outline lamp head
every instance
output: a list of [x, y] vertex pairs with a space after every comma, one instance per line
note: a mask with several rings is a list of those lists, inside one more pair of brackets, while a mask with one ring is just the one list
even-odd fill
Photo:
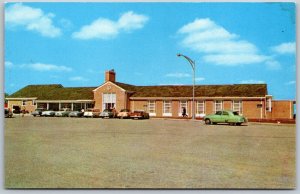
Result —
[[177, 55], [178, 57], [182, 56], [179, 52]]

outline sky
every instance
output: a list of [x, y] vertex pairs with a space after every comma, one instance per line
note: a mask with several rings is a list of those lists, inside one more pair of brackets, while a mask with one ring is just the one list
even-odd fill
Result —
[[112, 69], [116, 70], [116, 81], [136, 85], [193, 85], [193, 72], [190, 63], [182, 57], [177, 57], [177, 53], [181, 53], [195, 61], [196, 85], [247, 84], [267, 83], [268, 93], [278, 100], [289, 99], [296, 99], [296, 42], [295, 3], [172, 3], [6, 3], [5, 8], [5, 67], [4, 89], [6, 93], [11, 94], [30, 84], [61, 84], [66, 87], [97, 87], [104, 83], [104, 71]]

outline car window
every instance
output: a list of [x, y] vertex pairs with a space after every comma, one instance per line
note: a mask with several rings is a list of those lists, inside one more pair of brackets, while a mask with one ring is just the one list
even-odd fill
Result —
[[239, 115], [238, 112], [233, 112], [234, 115]]
[[225, 111], [223, 111], [223, 115], [229, 115], [229, 113]]
[[222, 111], [218, 111], [217, 110], [216, 115], [222, 115]]

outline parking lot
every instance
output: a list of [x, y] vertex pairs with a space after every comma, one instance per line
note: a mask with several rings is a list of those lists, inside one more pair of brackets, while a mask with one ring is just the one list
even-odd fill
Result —
[[51, 117], [40, 117], [24, 116], [26, 117], [5, 118], [5, 159], [5, 188], [171, 188], [260, 188], [295, 188], [295, 163], [296, 129], [295, 125], [249, 123], [245, 126], [213, 125], [205, 125], [200, 121], [163, 119], [136, 120], [126, 119], [59, 118]]

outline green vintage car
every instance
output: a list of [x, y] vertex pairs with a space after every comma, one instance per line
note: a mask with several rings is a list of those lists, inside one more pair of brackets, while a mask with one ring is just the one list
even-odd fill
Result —
[[214, 114], [211, 114], [204, 117], [203, 119], [206, 125], [207, 124], [212, 124], [223, 123], [227, 123], [231, 125], [240, 125], [243, 123], [247, 122], [247, 119], [244, 117], [239, 115], [238, 112], [234, 111], [228, 111], [222, 110], [224, 111], [218, 111]]

